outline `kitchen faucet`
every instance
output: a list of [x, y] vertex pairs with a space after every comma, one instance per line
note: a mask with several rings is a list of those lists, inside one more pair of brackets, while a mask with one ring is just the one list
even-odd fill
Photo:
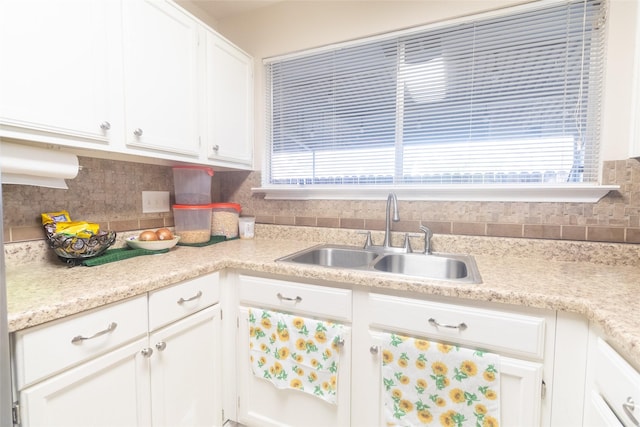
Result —
[[[372, 250], [386, 252], [409, 253], [413, 252], [410, 241], [410, 237], [419, 237], [420, 235], [409, 233], [405, 233], [403, 246], [397, 247], [392, 246], [391, 239], [391, 221], [398, 222], [400, 219], [396, 193], [389, 193], [386, 205], [385, 232], [384, 241], [381, 246], [373, 245], [371, 235], [371, 231], [358, 232], [366, 235], [366, 240], [363, 249], [368, 250]], [[432, 235], [431, 230], [422, 225], [419, 229], [425, 233], [425, 254], [431, 254], [430, 241]], [[393, 207], [393, 214], [390, 213]]]
[[383, 245], [383, 248], [386, 249], [391, 248], [391, 234], [390, 211], [391, 205], [393, 205], [393, 214], [392, 221], [397, 222], [400, 220], [398, 207], [397, 200], [395, 193], [390, 193], [387, 198], [386, 209], [385, 234]]

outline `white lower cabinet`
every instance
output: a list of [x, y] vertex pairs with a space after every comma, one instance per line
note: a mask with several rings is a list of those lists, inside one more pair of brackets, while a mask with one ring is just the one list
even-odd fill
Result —
[[354, 318], [363, 317], [369, 329], [367, 337], [354, 344], [353, 354], [354, 360], [354, 390], [352, 426], [386, 426], [388, 421], [384, 418], [384, 404], [381, 372], [382, 362], [381, 335], [390, 333], [492, 352], [498, 356], [500, 377], [500, 417], [502, 426], [543, 426], [543, 406], [544, 356], [546, 340], [545, 331], [547, 322], [553, 323], [553, 315], [541, 312], [534, 315], [400, 297], [376, 294], [361, 298], [362, 309], [354, 313]]
[[[25, 389], [20, 392], [21, 418], [21, 426], [58, 426], [63, 427], [78, 426], [141, 426], [150, 425], [148, 374], [148, 362], [139, 352], [146, 347], [147, 339], [144, 337], [74, 368], [70, 369]], [[46, 358], [46, 352], [41, 357]]]
[[[237, 382], [238, 396], [237, 421], [248, 426], [303, 426], [307, 427], [346, 426], [350, 424], [351, 374], [351, 344], [349, 322], [351, 315], [351, 290], [309, 285], [245, 276], [241, 276], [238, 289], [240, 302], [237, 342]], [[343, 323], [345, 334], [340, 350], [337, 378], [337, 404], [329, 403], [314, 395], [290, 388], [282, 389], [277, 388], [269, 381], [254, 375], [251, 368], [249, 352], [249, 330], [248, 313], [252, 306], [322, 320]], [[295, 374], [289, 376], [294, 379]]]
[[220, 366], [220, 319], [218, 274], [213, 273], [125, 301], [16, 333], [14, 337], [15, 374], [21, 425], [26, 427], [41, 426], [217, 426], [222, 425]]
[[640, 372], [637, 371], [625, 360], [592, 328], [589, 337], [589, 348], [585, 397], [585, 411], [584, 426], [631, 427], [640, 426]]
[[[344, 289], [329, 283], [311, 284], [241, 275], [234, 287], [237, 293], [238, 327], [236, 349], [237, 421], [249, 426], [337, 426], [370, 427], [388, 425], [383, 415], [381, 333], [395, 333], [492, 352], [499, 356], [501, 379], [501, 426], [550, 426], [550, 405], [544, 395], [550, 388], [553, 366], [555, 313], [543, 310], [508, 308], [503, 309], [486, 304], [461, 305], [428, 300], [420, 297], [409, 298]], [[351, 324], [351, 337], [345, 343], [343, 357], [351, 360], [341, 360], [339, 401], [336, 406], [297, 391], [278, 389], [265, 380], [253, 375], [249, 359], [249, 329], [248, 312], [253, 306]]]
[[584, 426], [605, 427], [622, 427], [623, 425], [620, 420], [615, 414], [607, 403], [597, 391], [590, 390], [585, 397], [585, 407]]
[[201, 311], [151, 334], [149, 338], [150, 347], [154, 352], [150, 358], [152, 425], [169, 427], [178, 426], [222, 426], [221, 392], [218, 359], [219, 361], [220, 309], [216, 306]]

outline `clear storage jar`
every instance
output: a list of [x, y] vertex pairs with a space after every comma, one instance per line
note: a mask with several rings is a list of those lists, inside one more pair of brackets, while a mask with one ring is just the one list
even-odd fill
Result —
[[212, 213], [211, 220], [211, 235], [224, 236], [228, 239], [235, 238], [238, 236], [238, 226], [239, 216], [241, 209], [241, 205], [234, 203], [213, 203], [211, 206]]
[[212, 211], [210, 203], [207, 205], [174, 205], [173, 208], [175, 228], [175, 234], [180, 236], [180, 243], [192, 244], [195, 243], [204, 243], [209, 241], [211, 235], [210, 231]]
[[255, 231], [255, 217], [244, 216], [239, 218], [239, 235], [240, 239], [250, 239], [254, 238]]
[[211, 187], [212, 177], [214, 173], [213, 169], [209, 167], [199, 166], [178, 166], [173, 167], [174, 185], [176, 204], [181, 205], [202, 205], [211, 203]]

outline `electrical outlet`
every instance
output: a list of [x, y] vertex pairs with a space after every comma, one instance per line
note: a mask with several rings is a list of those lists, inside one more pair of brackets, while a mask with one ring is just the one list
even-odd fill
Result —
[[142, 191], [142, 212], [145, 213], [170, 212], [169, 191]]

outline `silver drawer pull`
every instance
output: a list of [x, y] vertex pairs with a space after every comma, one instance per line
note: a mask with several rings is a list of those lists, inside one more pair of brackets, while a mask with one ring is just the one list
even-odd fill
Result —
[[374, 345], [375, 346], [371, 346], [369, 350], [372, 355], [377, 355], [379, 351], [379, 347]]
[[626, 402], [622, 404], [623, 409], [625, 413], [633, 424], [636, 426], [640, 426], [640, 423], [632, 413], [635, 409], [635, 403], [633, 399], [629, 395]]
[[302, 298], [298, 296], [297, 296], [294, 298], [286, 297], [284, 296], [280, 293], [277, 294], [278, 299], [286, 301], [293, 301], [297, 303], [300, 303], [302, 300]]
[[71, 343], [76, 344], [84, 342], [82, 341], [93, 339], [111, 332], [115, 330], [117, 326], [117, 322], [111, 322], [107, 327], [107, 328], [94, 334], [94, 335], [87, 337], [86, 337], [79, 335], [72, 338]]
[[467, 329], [467, 325], [463, 322], [458, 324], [459, 325], [444, 324], [440, 323], [433, 318], [430, 318], [428, 321], [432, 326], [445, 328], [463, 330]]
[[186, 302], [192, 301], [198, 299], [202, 296], [202, 292], [200, 291], [198, 291], [195, 295], [187, 299], [181, 298], [177, 301], [178, 304], [182, 304]]

